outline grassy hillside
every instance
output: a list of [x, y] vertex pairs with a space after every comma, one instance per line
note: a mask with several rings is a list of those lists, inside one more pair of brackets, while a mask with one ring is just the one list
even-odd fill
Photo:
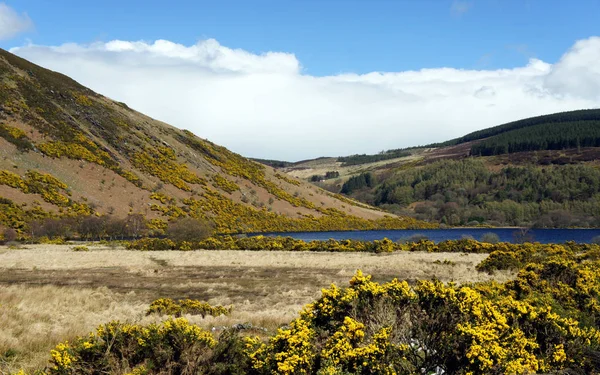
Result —
[[[0, 226], [15, 228], [21, 237], [31, 232], [31, 221], [54, 217], [100, 216], [127, 219], [140, 216], [152, 233], [161, 233], [169, 221], [188, 216], [213, 222], [217, 231], [229, 233], [271, 231], [394, 228], [425, 225], [408, 218], [395, 218], [347, 200], [341, 200], [307, 183], [277, 173], [274, 169], [254, 162], [199, 137], [186, 130], [181, 130], [150, 118], [129, 108], [126, 104], [113, 101], [82, 86], [66, 76], [44, 69], [0, 49], [0, 219]], [[133, 225], [130, 220], [123, 225]]]

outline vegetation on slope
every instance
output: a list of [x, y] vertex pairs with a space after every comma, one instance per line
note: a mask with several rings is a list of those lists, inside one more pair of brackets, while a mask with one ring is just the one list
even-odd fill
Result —
[[[47, 181], [60, 179], [42, 170], [35, 170], [40, 163], [31, 161], [42, 155], [56, 161], [56, 165], [67, 159], [93, 164], [98, 167], [96, 174], [105, 176], [108, 170], [126, 179], [122, 186], [129, 194], [140, 196], [141, 204], [129, 203], [129, 212], [120, 210], [120, 217], [104, 220], [109, 224], [123, 219], [125, 214], [143, 214], [149, 230], [159, 234], [166, 228], [168, 222], [184, 217], [199, 218], [213, 223], [217, 231], [227, 233], [267, 231], [397, 228], [431, 226], [411, 219], [395, 218], [371, 219], [382, 216], [361, 208], [350, 213], [344, 202], [328, 198], [326, 202], [333, 202], [335, 208], [313, 195], [300, 193], [301, 181], [278, 174], [270, 175], [265, 166], [249, 160], [222, 147], [197, 137], [190, 132], [176, 129], [148, 118], [119, 103], [114, 102], [97, 94], [65, 76], [49, 71], [4, 51], [0, 51], [0, 137], [17, 148], [22, 154], [12, 161], [21, 174], [46, 176]], [[38, 185], [34, 188], [21, 176], [11, 176], [7, 170], [0, 183], [28, 194], [39, 194], [43, 200], [57, 207], [57, 213], [46, 212], [46, 216], [59, 219], [66, 215], [113, 215], [109, 207], [116, 204], [103, 201], [99, 204], [87, 205], [85, 195], [78, 202], [71, 198], [71, 186]], [[1, 224], [19, 223], [18, 233], [23, 236], [32, 231], [21, 221], [29, 216], [13, 212], [16, 217], [4, 219]], [[105, 181], [101, 179], [97, 189], [102, 192]], [[77, 186], [88, 185], [88, 181], [75, 181]], [[6, 168], [11, 164], [4, 159], [2, 166]], [[247, 193], [253, 193], [255, 197], [250, 201]], [[261, 190], [260, 201], [256, 190]], [[91, 194], [87, 186], [85, 194]], [[44, 165], [52, 162], [44, 160]]]
[[250, 159], [254, 161], [274, 168], [283, 168], [294, 165], [294, 164], [295, 163], [291, 162], [276, 160], [264, 159], [256, 158], [252, 158]]
[[441, 147], [455, 145], [468, 142], [475, 141], [495, 136], [508, 132], [533, 126], [567, 123], [582, 122], [598, 122], [600, 119], [600, 109], [595, 109], [591, 110], [579, 110], [552, 114], [528, 118], [493, 127], [470, 133], [464, 136], [446, 142], [429, 145], [431, 147]]
[[498, 170], [488, 169], [482, 160], [466, 159], [458, 161], [447, 160], [409, 169], [397, 171], [372, 188], [354, 191], [353, 197], [368, 200], [378, 206], [404, 214], [410, 214], [419, 219], [457, 225], [471, 225], [482, 224], [520, 226], [561, 227], [577, 226], [584, 227], [600, 225], [600, 170], [593, 165], [517, 166], [507, 166]]
[[580, 149], [583, 147], [596, 147], [600, 146], [600, 118], [593, 121], [567, 122], [543, 124], [535, 125], [503, 133], [474, 144], [471, 148], [471, 155], [478, 156], [486, 156], [527, 151], [550, 150], [559, 150], [573, 148]]
[[342, 163], [342, 166], [348, 166], [357, 165], [376, 162], [378, 161], [387, 160], [409, 156], [410, 156], [410, 152], [407, 151], [407, 149], [395, 149], [391, 150], [383, 151], [377, 154], [370, 155], [364, 154], [357, 154], [349, 156], [338, 157], [337, 161]]

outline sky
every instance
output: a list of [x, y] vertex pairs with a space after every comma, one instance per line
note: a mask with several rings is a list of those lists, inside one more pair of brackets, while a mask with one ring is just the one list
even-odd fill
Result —
[[160, 120], [188, 130], [245, 156], [293, 161], [317, 157], [367, 153], [444, 141], [473, 131], [526, 117], [575, 109], [600, 107], [600, 0], [557, 1], [551, 0], [424, 0], [170, 1], [126, 1], [15, 0], [0, 3], [0, 47], [45, 67], [68, 75], [94, 90]]

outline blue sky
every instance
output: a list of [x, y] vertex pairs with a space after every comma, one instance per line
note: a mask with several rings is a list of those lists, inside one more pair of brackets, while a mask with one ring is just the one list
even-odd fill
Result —
[[480, 129], [531, 116], [584, 108], [597, 108], [600, 104], [600, 0], [559, 1], [555, 0], [404, 0], [204, 1], [82, 1], [0, 0], [0, 46], [39, 65], [64, 73], [96, 91], [158, 119], [189, 130], [246, 156], [289, 160], [366, 153], [443, 141]]
[[469, 69], [490, 68], [510, 68], [522, 65], [531, 56], [547, 62], [555, 62], [573, 42], [599, 33], [600, 0], [559, 1], [553, 0], [490, 0], [486, 1], [388, 0], [220, 1], [155, 1], [123, 0], [79, 1], [18, 0], [7, 3], [20, 13], [25, 11], [35, 23], [35, 29], [12, 40], [2, 42], [2, 47], [6, 48], [21, 44], [27, 39], [37, 44], [56, 45], [67, 42], [86, 43], [116, 39], [129, 40], [146, 40], [165, 39], [184, 44], [192, 44], [201, 39], [214, 38], [224, 45], [253, 52], [280, 51], [294, 53], [302, 63], [305, 72], [314, 75], [325, 75], [343, 72], [400, 71], [444, 66]]

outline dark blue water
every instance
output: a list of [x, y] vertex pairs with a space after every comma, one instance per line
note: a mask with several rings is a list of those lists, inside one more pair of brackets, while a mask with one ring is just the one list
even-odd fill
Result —
[[395, 241], [408, 239], [413, 236], [421, 235], [437, 243], [446, 240], [454, 240], [469, 237], [480, 241], [485, 233], [495, 233], [499, 238], [501, 242], [510, 242], [515, 243], [520, 242], [563, 243], [567, 241], [574, 241], [578, 243], [590, 243], [594, 237], [600, 236], [600, 229], [532, 229], [524, 233], [520, 229], [510, 228], [478, 228], [466, 229], [458, 229], [398, 230], [363, 231], [306, 232], [278, 233], [270, 233], [269, 236], [287, 236], [306, 241], [335, 239], [339, 240], [350, 239], [371, 241], [386, 238]]

